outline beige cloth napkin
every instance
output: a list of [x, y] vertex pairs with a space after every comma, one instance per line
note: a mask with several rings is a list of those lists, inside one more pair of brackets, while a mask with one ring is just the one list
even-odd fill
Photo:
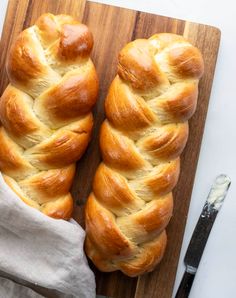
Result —
[[[83, 250], [83, 246], [85, 234], [84, 230], [73, 220], [69, 222], [62, 220], [56, 220], [48, 217], [23, 203], [17, 196], [5, 183], [0, 173], [0, 270], [19, 278], [41, 286], [47, 288], [57, 290], [66, 294], [62, 297], [71, 297], [70, 294], [77, 298], [95, 298], [95, 280], [94, 275], [88, 266], [86, 257]], [[0, 298], [21, 297], [23, 296], [5, 296], [4, 293], [7, 283], [4, 279], [0, 279]], [[18, 285], [15, 285], [17, 291], [20, 293]], [[10, 290], [14, 293], [14, 289]]]

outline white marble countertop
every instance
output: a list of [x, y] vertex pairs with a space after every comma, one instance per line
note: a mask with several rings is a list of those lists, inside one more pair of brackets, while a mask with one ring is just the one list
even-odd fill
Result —
[[[232, 298], [236, 297], [236, 259], [235, 255], [236, 247], [236, 218], [235, 214], [236, 208], [236, 189], [235, 185], [236, 177], [236, 125], [233, 120], [236, 119], [236, 97], [235, 93], [236, 85], [235, 81], [236, 77], [236, 61], [235, 57], [236, 49], [236, 27], [234, 23], [236, 7], [235, 2], [231, 0], [220, 1], [214, 0], [200, 0], [196, 1], [190, 0], [138, 0], [134, 1], [130, 0], [97, 0], [96, 2], [104, 3], [179, 18], [216, 26], [221, 30], [222, 34], [221, 43], [206, 124], [194, 187], [188, 218], [175, 285], [175, 292], [182, 276], [184, 270], [183, 259], [190, 238], [213, 180], [217, 174], [226, 173], [231, 177], [232, 183], [228, 196], [214, 226], [210, 236], [191, 291], [190, 298]], [[1, 31], [7, 4], [7, 0], [0, 0], [0, 29]]]

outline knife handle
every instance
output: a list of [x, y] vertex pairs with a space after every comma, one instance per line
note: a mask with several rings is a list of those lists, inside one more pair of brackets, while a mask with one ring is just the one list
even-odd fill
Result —
[[196, 274], [192, 274], [186, 271], [185, 270], [184, 276], [183, 274], [182, 280], [179, 287], [177, 292], [175, 298], [187, 298], [189, 295], [192, 285], [195, 275]]

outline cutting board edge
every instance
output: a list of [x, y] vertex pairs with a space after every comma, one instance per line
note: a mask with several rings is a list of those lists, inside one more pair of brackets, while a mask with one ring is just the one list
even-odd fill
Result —
[[[187, 22], [196, 25], [207, 26], [205, 27], [211, 28], [215, 30], [221, 36], [222, 33], [220, 28], [214, 25], [204, 23], [195, 21], [190, 19], [184, 19], [176, 17], [170, 15], [160, 14], [157, 12], [152, 12], [145, 10], [136, 10], [133, 8], [128, 8], [124, 6], [120, 6], [115, 4], [110, 4], [102, 3], [95, 1], [87, 0], [86, 2], [94, 3], [98, 5], [106, 6], [110, 6], [126, 10], [138, 12], [136, 13], [146, 13], [150, 15], [153, 15], [165, 18], [173, 19], [182, 22]], [[8, 0], [11, 1], [13, 0]]]

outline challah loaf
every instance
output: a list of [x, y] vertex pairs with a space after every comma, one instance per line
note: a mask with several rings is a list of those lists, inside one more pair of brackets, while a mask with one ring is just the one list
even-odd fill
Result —
[[73, 201], [69, 192], [75, 171], [75, 163], [84, 152], [89, 142], [93, 123], [91, 109], [95, 102], [98, 92], [98, 78], [93, 64], [89, 57], [93, 44], [93, 39], [92, 35], [86, 26], [74, 20], [70, 15], [60, 15], [44, 14], [36, 21], [35, 25], [23, 31], [12, 45], [6, 64], [7, 71], [10, 83], [3, 94], [0, 101], [0, 118], [2, 125], [0, 129], [0, 169], [7, 183], [19, 196], [24, 202], [38, 209], [49, 216], [56, 218], [67, 219], [71, 216]]
[[88, 199], [85, 212], [87, 237], [85, 247], [87, 255], [101, 271], [112, 271], [119, 270], [130, 276], [136, 276], [153, 270], [162, 258], [166, 247], [167, 238], [165, 229], [172, 215], [173, 204], [172, 191], [177, 182], [180, 168], [180, 161], [179, 157], [185, 146], [188, 136], [188, 120], [193, 114], [196, 107], [198, 92], [198, 82], [203, 73], [204, 68], [202, 56], [198, 49], [181, 36], [164, 33], [155, 35], [148, 39], [140, 39], [127, 44], [121, 51], [119, 55], [118, 73], [111, 85], [105, 103], [106, 119], [102, 125], [100, 135], [100, 144], [103, 161], [97, 169], [93, 184], [93, 190]]

